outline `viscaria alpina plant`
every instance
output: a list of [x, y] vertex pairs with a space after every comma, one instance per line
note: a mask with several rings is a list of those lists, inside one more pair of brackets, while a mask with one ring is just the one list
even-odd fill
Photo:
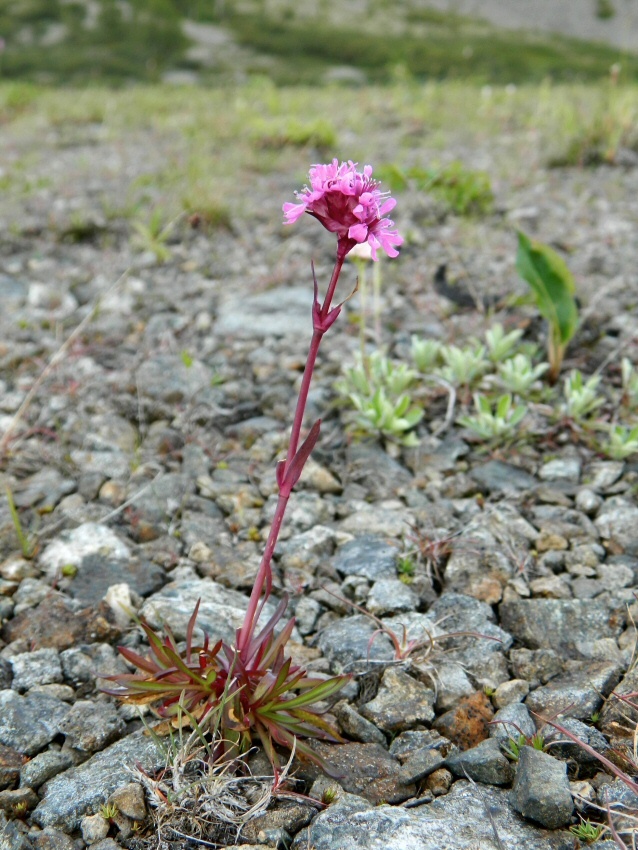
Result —
[[279, 493], [276, 509], [242, 626], [237, 630], [234, 643], [205, 641], [195, 646], [193, 640], [199, 602], [188, 624], [185, 648], [181, 651], [168, 628], [162, 638], [145, 623], [141, 624], [150, 644], [150, 654], [145, 657], [121, 646], [120, 652], [139, 672], [108, 677], [116, 686], [107, 692], [128, 703], [155, 704], [157, 714], [175, 723], [203, 723], [211, 717], [217, 729], [216, 754], [232, 758], [247, 752], [256, 736], [261, 742], [278, 777], [277, 744], [294, 750], [321, 764], [321, 760], [301, 738], [320, 738], [339, 742], [339, 735], [312, 706], [334, 694], [343, 686], [348, 677], [339, 676], [324, 680], [310, 677], [286, 655], [285, 647], [294, 627], [294, 617], [278, 628], [285, 616], [288, 600], [284, 593], [268, 622], [260, 626], [260, 619], [272, 591], [272, 559], [292, 489], [297, 482], [320, 434], [320, 420], [314, 423], [302, 441], [302, 427], [310, 385], [321, 341], [340, 313], [342, 304], [332, 305], [344, 258], [358, 244], [368, 243], [374, 261], [380, 248], [394, 258], [402, 239], [386, 215], [396, 204], [386, 193], [381, 192], [367, 164], [361, 173], [353, 162], [339, 164], [336, 159], [329, 165], [314, 165], [310, 170], [310, 185], [297, 194], [299, 203], [283, 205], [286, 223], [293, 223], [306, 211], [337, 236], [336, 260], [323, 302], [319, 300], [317, 279], [313, 268], [314, 297], [311, 312], [313, 332], [295, 411], [287, 454], [275, 467]]

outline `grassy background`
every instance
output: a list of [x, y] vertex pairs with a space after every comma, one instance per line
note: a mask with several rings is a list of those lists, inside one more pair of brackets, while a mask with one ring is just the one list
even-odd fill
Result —
[[[357, 19], [340, 12], [337, 0], [319, 2], [319, 14], [311, 15], [303, 3], [284, 0], [275, 7], [262, 0], [227, 0], [223, 3], [204, 0], [100, 0], [88, 5], [82, 0], [5, 0], [0, 9], [0, 34], [6, 45], [0, 56], [0, 78], [59, 84], [105, 83], [119, 85], [133, 81], [160, 81], [168, 70], [193, 72], [205, 84], [228, 84], [229, 79], [265, 73], [278, 84], [322, 84], [328, 71], [345, 65], [362, 72], [366, 81], [386, 84], [397, 79], [460, 79], [493, 84], [536, 82], [546, 79], [560, 82], [593, 81], [606, 77], [612, 64], [620, 62], [624, 80], [638, 78], [638, 57], [601, 44], [590, 44], [548, 34], [501, 31], [484, 22], [425, 9], [407, 0], [399, 4], [385, 0], [369, 0], [369, 13]], [[209, 62], [188, 51], [191, 43], [182, 30], [184, 19], [221, 26], [241, 49], [239, 54], [213, 48]]]

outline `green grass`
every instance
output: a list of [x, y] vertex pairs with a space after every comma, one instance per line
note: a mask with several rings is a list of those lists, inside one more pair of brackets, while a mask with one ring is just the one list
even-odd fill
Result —
[[[214, 3], [210, 0], [128, 0], [126, 7], [117, 0], [95, 0], [90, 4], [57, 0], [6, 0], [0, 8], [0, 32], [7, 45], [0, 55], [0, 78], [65, 85], [101, 84], [120, 85], [133, 81], [158, 82], [167, 70], [195, 70], [208, 85], [225, 85], [238, 69], [251, 75], [267, 73], [279, 85], [319, 85], [330, 68], [347, 65], [363, 71], [368, 82], [388, 84], [400, 77], [422, 80], [467, 80], [489, 84], [597, 81], [607, 76], [612, 65], [620, 62], [624, 80], [638, 80], [638, 55], [625, 53], [608, 46], [540, 33], [503, 31], [483, 21], [421, 8], [410, 0], [398, 5], [371, 1], [365, 18], [352, 21], [339, 11], [338, 0], [324, 0], [314, 17], [303, 3], [284, 2], [276, 13], [267, 14], [260, 1]], [[181, 30], [183, 18], [220, 25], [231, 31], [240, 45], [248, 49], [242, 61], [243, 68], [235, 68], [234, 59], [220, 59], [220, 66], [208, 69], [186, 53], [190, 43]]]

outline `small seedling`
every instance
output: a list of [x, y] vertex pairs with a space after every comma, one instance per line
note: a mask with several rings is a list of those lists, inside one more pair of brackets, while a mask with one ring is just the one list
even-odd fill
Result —
[[147, 251], [155, 255], [157, 262], [161, 264], [168, 262], [173, 255], [166, 243], [174, 225], [174, 220], [165, 225], [163, 223], [163, 215], [161, 210], [155, 209], [147, 223], [141, 220], [133, 222], [134, 235], [132, 241], [134, 247], [141, 251]]
[[338, 788], [334, 786], [329, 786], [323, 791], [322, 796], [322, 802], [326, 805], [330, 805], [337, 799], [338, 793]]
[[489, 368], [489, 362], [486, 358], [486, 347], [479, 344], [462, 348], [452, 345], [445, 345], [441, 347], [440, 354], [444, 364], [437, 372], [446, 380], [454, 386], [461, 387], [471, 387]]
[[501, 385], [508, 391], [525, 397], [532, 388], [534, 384], [547, 370], [549, 364], [543, 363], [534, 366], [529, 355], [520, 353], [498, 365], [498, 373]]
[[601, 446], [602, 451], [609, 457], [615, 460], [623, 460], [638, 452], [638, 426], [631, 428], [621, 425], [616, 425], [609, 428], [608, 439]]
[[351, 417], [350, 426], [357, 435], [379, 435], [407, 446], [418, 445], [418, 439], [412, 430], [424, 416], [423, 410], [412, 403], [412, 398], [408, 391], [417, 379], [417, 373], [405, 364], [396, 364], [380, 352], [375, 352], [366, 358], [360, 358], [355, 366], [346, 370], [344, 378], [335, 384], [336, 389], [347, 398], [356, 411]]
[[401, 581], [407, 584], [411, 582], [415, 574], [416, 568], [416, 564], [414, 558], [410, 555], [406, 555], [399, 558], [397, 565], [397, 572]]
[[523, 233], [518, 231], [518, 251], [516, 261], [516, 269], [532, 290], [538, 310], [547, 321], [549, 326], [548, 338], [549, 380], [552, 384], [557, 381], [567, 346], [575, 334], [578, 324], [578, 311], [575, 295], [575, 284], [571, 273], [562, 259], [551, 247], [530, 239]]
[[538, 750], [542, 751], [545, 745], [544, 736], [538, 733], [530, 737], [526, 736], [520, 731], [517, 738], [510, 737], [507, 743], [503, 744], [503, 749], [506, 755], [514, 761], [518, 761], [520, 756], [521, 749], [525, 746], [530, 746]]
[[102, 805], [99, 812], [103, 819], [110, 822], [117, 817], [118, 813], [118, 807], [114, 804], [107, 804]]
[[390, 399], [383, 388], [379, 388], [370, 399], [363, 399], [352, 394], [350, 398], [357, 411], [352, 420], [355, 432], [359, 432], [363, 434], [379, 434], [404, 446], [418, 446], [418, 437], [411, 431], [422, 418], [424, 414], [423, 410], [411, 405], [411, 397], [404, 393], [395, 401]]
[[592, 843], [598, 840], [601, 836], [604, 830], [603, 825], [595, 823], [593, 823], [589, 819], [585, 820], [581, 820], [580, 824], [570, 826], [569, 830], [578, 839], [586, 843]]
[[439, 362], [442, 344], [435, 340], [425, 340], [413, 335], [411, 338], [411, 354], [413, 361], [419, 372], [427, 374], [433, 370]]
[[459, 417], [458, 423], [472, 431], [481, 439], [487, 441], [512, 435], [518, 425], [527, 413], [527, 406], [522, 404], [514, 406], [511, 394], [501, 395], [494, 408], [488, 398], [478, 393], [474, 397], [476, 415]]
[[30, 560], [34, 555], [36, 551], [36, 544], [29, 540], [22, 527], [20, 519], [10, 487], [7, 484], [6, 489], [7, 500], [15, 532], [20, 544], [22, 555], [26, 560]]
[[577, 422], [581, 422], [603, 404], [604, 399], [598, 396], [596, 392], [601, 380], [600, 376], [594, 375], [585, 382], [580, 370], [573, 370], [565, 380], [564, 385], [564, 396], [565, 400], [562, 408], [563, 414]]
[[507, 334], [500, 323], [495, 323], [485, 334], [489, 359], [494, 363], [498, 363], [505, 360], [511, 356], [523, 334], [522, 330], [516, 329]]

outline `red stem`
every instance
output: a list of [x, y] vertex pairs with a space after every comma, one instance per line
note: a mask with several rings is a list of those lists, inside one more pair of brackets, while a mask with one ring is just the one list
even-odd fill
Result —
[[[271, 592], [272, 580], [271, 562], [283, 521], [290, 494], [280, 487], [279, 497], [264, 551], [251, 593], [245, 617], [237, 636], [237, 652], [244, 652], [249, 644], [262, 609]], [[287, 471], [297, 452], [301, 430], [311, 382], [321, 341], [326, 331], [315, 325], [308, 353], [294, 416], [289, 445], [283, 472]], [[336, 261], [326, 295], [319, 314], [324, 321], [329, 312], [348, 247], [340, 241], [338, 245]], [[263, 591], [265, 595], [260, 606], [259, 602]]]

